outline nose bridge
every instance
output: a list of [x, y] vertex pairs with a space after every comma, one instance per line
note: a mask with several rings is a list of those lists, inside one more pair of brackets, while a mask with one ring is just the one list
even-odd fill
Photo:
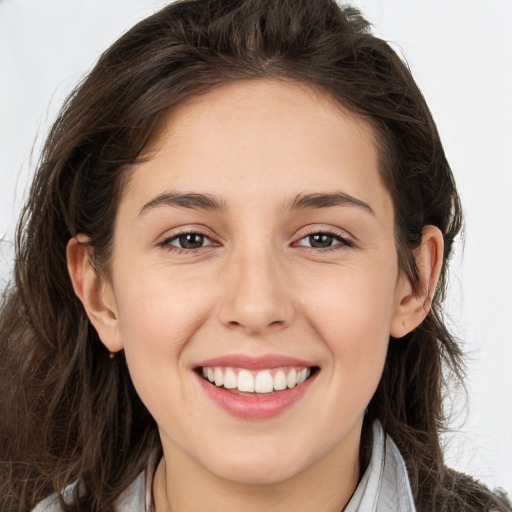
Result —
[[219, 319], [226, 326], [239, 328], [252, 333], [256, 333], [285, 326], [290, 323], [293, 316], [293, 308], [284, 285], [284, 270], [279, 253], [267, 239], [262, 244], [261, 239], [259, 244], [251, 243], [234, 249], [225, 266], [223, 294], [219, 307]]

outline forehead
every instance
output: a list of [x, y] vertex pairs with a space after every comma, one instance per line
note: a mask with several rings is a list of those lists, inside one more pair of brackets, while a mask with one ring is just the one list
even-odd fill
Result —
[[[287, 140], [297, 135], [311, 136], [313, 134], [299, 133], [304, 127], [301, 121], [316, 121], [313, 128], [317, 139], [323, 138], [327, 144], [335, 123], [349, 127], [351, 131], [365, 139], [370, 143], [375, 144], [374, 130], [369, 122], [351, 112], [324, 90], [290, 80], [264, 79], [248, 79], [220, 85], [203, 94], [191, 96], [162, 114], [153, 132], [145, 151], [148, 156], [153, 155], [172, 138], [176, 140], [195, 136], [200, 137], [203, 130], [210, 131], [214, 124], [217, 130], [209, 135], [223, 135], [218, 129], [238, 124], [240, 138], [244, 137], [248, 142], [255, 139], [247, 137], [246, 127], [256, 136], [258, 128], [269, 134], [268, 128], [279, 129], [281, 124], [288, 134]], [[230, 133], [230, 140], [225, 142], [236, 144], [237, 138]], [[282, 138], [274, 142], [283, 143], [287, 139]], [[329, 134], [325, 133], [324, 128], [329, 130]]]
[[360, 197], [362, 201], [382, 200], [372, 196], [373, 192], [382, 193], [378, 159], [373, 128], [370, 124], [344, 109], [329, 96], [309, 87], [292, 82], [269, 80], [251, 80], [231, 83], [214, 89], [205, 94], [193, 97], [163, 115], [145, 152], [145, 162], [133, 167], [126, 193], [146, 198], [167, 188], [205, 192], [223, 197], [228, 196], [250, 200], [248, 192], [261, 193], [270, 200], [295, 195], [301, 192], [324, 192], [326, 188], [336, 189], [343, 188], [344, 192]]

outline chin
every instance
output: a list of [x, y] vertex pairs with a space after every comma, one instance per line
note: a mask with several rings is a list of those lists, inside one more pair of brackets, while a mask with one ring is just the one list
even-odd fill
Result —
[[243, 461], [230, 461], [224, 460], [222, 464], [217, 464], [209, 469], [223, 479], [242, 484], [261, 485], [270, 485], [280, 483], [293, 477], [300, 472], [300, 468], [294, 463], [284, 461], [282, 455], [279, 460], [274, 460], [267, 458], [264, 461], [260, 459], [251, 461], [247, 460]]

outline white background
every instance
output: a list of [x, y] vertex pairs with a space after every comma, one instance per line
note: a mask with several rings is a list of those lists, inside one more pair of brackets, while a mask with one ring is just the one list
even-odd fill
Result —
[[[512, 0], [384, 0], [354, 0], [354, 4], [374, 23], [376, 34], [391, 42], [396, 50], [405, 56], [433, 112], [462, 197], [467, 222], [465, 252], [459, 246], [453, 262], [448, 310], [452, 326], [469, 355], [468, 366], [469, 404], [459, 411], [452, 424], [457, 433], [448, 437], [447, 457], [451, 465], [481, 479], [490, 487], [501, 486], [512, 492], [512, 337], [510, 323], [512, 316], [512, 100]], [[63, 99], [80, 78], [90, 69], [101, 52], [134, 23], [165, 4], [164, 0], [2, 0], [0, 4], [0, 239], [0, 283], [7, 279], [12, 263], [13, 228], [27, 188], [41, 142]]]

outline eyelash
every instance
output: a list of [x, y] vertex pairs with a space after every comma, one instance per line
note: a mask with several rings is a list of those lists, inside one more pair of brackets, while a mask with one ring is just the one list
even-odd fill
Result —
[[325, 252], [339, 250], [346, 248], [355, 248], [355, 243], [351, 239], [334, 232], [327, 230], [319, 230], [307, 234], [299, 239], [295, 244], [312, 237], [319, 235], [326, 236], [332, 239], [333, 242], [339, 242], [324, 248], [317, 248], [303, 245], [299, 245], [307, 250], [316, 252], [318, 251]]
[[[182, 231], [172, 236], [164, 238], [164, 239], [157, 243], [157, 246], [161, 247], [169, 251], [179, 255], [182, 254], [188, 254], [193, 253], [197, 251], [206, 247], [219, 245], [217, 242], [213, 241], [213, 237], [208, 233], [201, 232], [196, 230], [192, 230], [188, 231]], [[180, 237], [184, 237], [189, 235], [195, 235], [211, 242], [207, 245], [202, 245], [201, 247], [193, 248], [187, 248], [176, 246], [171, 244], [171, 242], [179, 240]]]
[[[211, 246], [217, 246], [220, 244], [214, 241], [211, 235], [203, 232], [190, 230], [192, 231], [182, 231], [157, 243], [158, 246], [176, 254], [189, 254]], [[303, 236], [296, 242], [293, 245], [301, 247], [306, 250], [317, 252], [326, 252], [355, 247], [354, 241], [346, 237], [328, 230], [314, 231]], [[189, 235], [195, 235], [212, 243], [195, 248], [186, 248], [172, 245], [172, 242], [179, 240], [180, 237], [188, 236]], [[324, 248], [317, 248], [300, 244], [299, 242], [318, 235], [327, 236], [334, 242], [339, 242]]]

